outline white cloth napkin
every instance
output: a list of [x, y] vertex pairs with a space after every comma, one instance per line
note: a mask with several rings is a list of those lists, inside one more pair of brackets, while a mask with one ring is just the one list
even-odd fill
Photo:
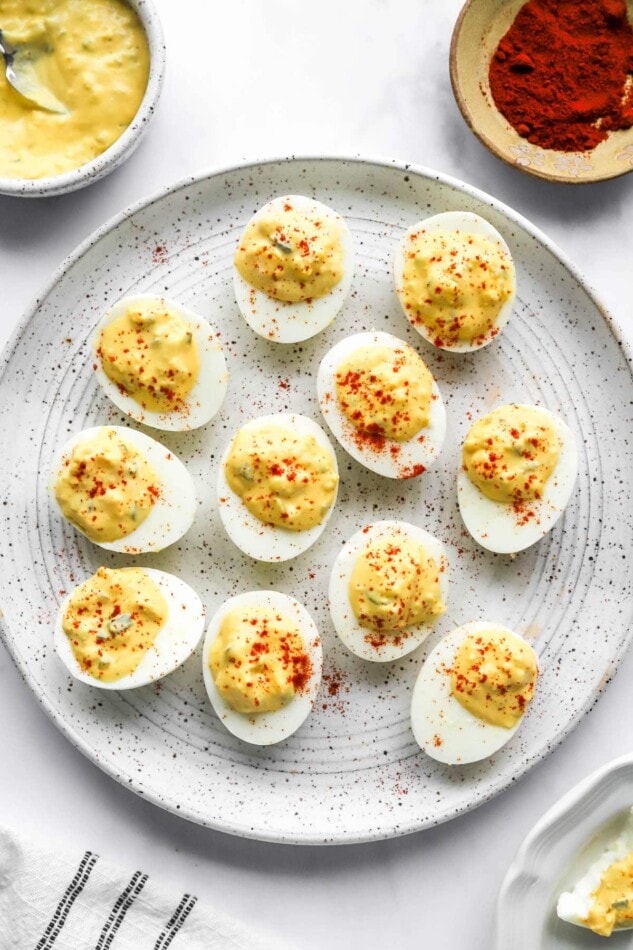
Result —
[[169, 892], [140, 871], [127, 872], [114, 866], [90, 851], [77, 855], [64, 854], [42, 847], [0, 826], [0, 950], [169, 950], [274, 950], [280, 950], [282, 943], [268, 941], [231, 918], [199, 903], [195, 896]]

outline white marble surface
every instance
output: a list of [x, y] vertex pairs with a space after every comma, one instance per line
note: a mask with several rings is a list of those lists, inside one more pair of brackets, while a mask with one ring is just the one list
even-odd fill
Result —
[[[165, 93], [157, 118], [139, 151], [116, 173], [82, 193], [35, 203], [0, 197], [0, 340], [4, 340], [35, 293], [66, 254], [96, 226], [138, 198], [202, 167], [223, 166], [238, 160], [289, 154], [366, 154], [410, 160], [459, 177], [495, 195], [535, 221], [576, 262], [633, 341], [630, 295], [633, 239], [627, 216], [633, 213], [633, 175], [594, 186], [556, 186], [530, 178], [491, 157], [466, 128], [453, 101], [448, 76], [448, 47], [461, 0], [323, 0], [317, 5], [288, 0], [238, 0], [222, 5], [204, 0], [158, 0], [168, 40], [169, 64]], [[126, 865], [142, 868], [304, 948], [432, 947], [436, 950], [491, 950], [495, 895], [516, 847], [536, 819], [569, 787], [599, 765], [630, 748], [633, 719], [629, 682], [633, 676], [633, 655], [629, 655], [596, 708], [553, 755], [497, 800], [444, 826], [403, 839], [362, 846], [321, 849], [283, 847], [236, 839], [189, 825], [132, 795], [83, 758], [51, 725], [0, 646], [0, 819], [50, 841], [63, 841], [82, 850], [88, 847]]]

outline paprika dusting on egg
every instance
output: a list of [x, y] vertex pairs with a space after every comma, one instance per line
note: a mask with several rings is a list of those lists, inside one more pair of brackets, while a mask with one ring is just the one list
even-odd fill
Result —
[[513, 728], [520, 721], [533, 697], [539, 670], [536, 655], [532, 647], [519, 636], [506, 629], [492, 627], [483, 633], [471, 634], [466, 637], [457, 651], [451, 672], [451, 695], [474, 716], [492, 725], [508, 729]]
[[633, 32], [624, 0], [529, 0], [520, 9], [510, 28], [500, 41], [490, 62], [489, 79], [491, 94], [498, 109], [519, 134], [535, 146], [561, 151], [585, 151], [593, 149], [613, 131], [630, 128], [633, 124]]
[[230, 611], [223, 619], [217, 636], [210, 651], [209, 666], [217, 688], [227, 703], [236, 711], [247, 714], [274, 712], [289, 704], [297, 693], [305, 692], [312, 675], [312, 665], [299, 629], [290, 618], [266, 605]]
[[360, 347], [336, 368], [336, 394], [341, 409], [356, 431], [360, 444], [374, 445], [378, 450], [383, 447], [385, 439], [401, 442], [409, 441], [430, 423], [433, 377], [420, 357], [411, 347], [404, 343], [398, 348], [375, 345]]

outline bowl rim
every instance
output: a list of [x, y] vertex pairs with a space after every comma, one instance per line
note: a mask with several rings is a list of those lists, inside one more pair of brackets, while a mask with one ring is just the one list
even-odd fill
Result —
[[[459, 59], [457, 49], [461, 36], [465, 18], [472, 7], [484, 0], [465, 0], [455, 23], [451, 38], [449, 54], [449, 74], [455, 100], [466, 124], [483, 145], [493, 154], [510, 167], [526, 174], [555, 184], [576, 185], [588, 185], [617, 178], [633, 171], [633, 165], [623, 163], [623, 167], [607, 173], [599, 173], [583, 178], [552, 174], [537, 167], [519, 164], [507, 156], [492, 137], [488, 136], [475, 122], [466, 98], [463, 94], [458, 74], [459, 70]], [[591, 152], [563, 152], [552, 149], [540, 149], [544, 154], [591, 154]], [[490, 105], [501, 115], [495, 104]]]
[[103, 152], [90, 161], [63, 173], [34, 179], [0, 177], [0, 194], [15, 197], [47, 197], [65, 193], [82, 188], [102, 178], [124, 161], [138, 145], [156, 108], [163, 87], [166, 65], [166, 50], [163, 29], [154, 0], [123, 0], [138, 16], [148, 42], [150, 63], [147, 85], [137, 112], [131, 122], [120, 136]]

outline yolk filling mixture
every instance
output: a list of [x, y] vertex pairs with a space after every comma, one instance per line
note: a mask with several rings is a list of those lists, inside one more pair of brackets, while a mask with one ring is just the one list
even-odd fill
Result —
[[350, 578], [349, 587], [349, 597], [351, 606], [360, 626], [381, 632], [396, 632], [417, 624], [434, 622], [446, 609], [441, 596], [439, 581], [439, 568], [435, 561], [421, 545], [409, 538], [393, 535], [370, 542], [358, 557]]
[[65, 459], [64, 466], [54, 487], [55, 496], [64, 516], [92, 540], [98, 542], [111, 542], [127, 536], [137, 529], [146, 519], [152, 507], [160, 496], [160, 484], [153, 469], [146, 460], [132, 445], [125, 442], [114, 429], [102, 427], [94, 434], [75, 446], [70, 457]]
[[561, 451], [561, 442], [549, 416], [535, 407], [508, 405], [497, 409], [475, 422], [469, 431], [463, 446], [463, 464], [470, 480], [491, 500], [509, 504], [521, 505], [541, 498], [545, 484], [555, 469]]
[[161, 591], [146, 572], [138, 568], [109, 569], [101, 566], [96, 574], [78, 587], [71, 596], [62, 619], [62, 625], [76, 659], [84, 673], [104, 682], [114, 682], [132, 673], [138, 666], [146, 653], [153, 645], [159, 632], [166, 622], [168, 611], [167, 603]]
[[116, 141], [132, 122], [144, 96], [149, 73], [149, 49], [143, 28], [135, 12], [122, 0], [0, 0], [0, 24], [8, 40], [16, 45], [27, 44], [32, 70], [68, 111], [60, 114], [38, 108], [23, 97], [7, 82], [4, 69], [0, 69], [0, 177], [36, 179], [73, 170], [97, 157]]
[[225, 473], [229, 486], [242, 500], [249, 511], [262, 522], [297, 531], [309, 530], [321, 523], [334, 502], [338, 483], [338, 477], [333, 456], [318, 444], [313, 435], [298, 435], [279, 426], [270, 425], [255, 429], [251, 427], [241, 429], [232, 442], [225, 465]]
[[297, 693], [304, 691], [311, 677], [312, 669], [302, 636], [294, 621], [275, 610], [264, 606], [229, 611], [223, 619], [210, 651], [209, 666], [217, 688], [227, 703], [236, 711], [248, 714], [274, 712], [289, 704]]
[[592, 894], [593, 903], [584, 924], [596, 933], [603, 936], [610, 936], [616, 927], [633, 923], [633, 851], [622, 859], [615, 862], [606, 869], [601, 878], [599, 886]]
[[511, 297], [514, 290], [514, 272], [510, 257], [500, 245], [480, 235], [456, 231], [428, 231], [420, 230], [410, 236], [405, 255], [402, 287], [399, 292], [410, 322], [424, 326], [437, 346], [449, 346], [480, 341], [493, 333], [500, 310]]
[[492, 628], [484, 633], [471, 634], [464, 639], [457, 652], [451, 674], [451, 693], [458, 702], [473, 715], [489, 724], [509, 729], [516, 725], [524, 714], [533, 696], [538, 673], [537, 659], [533, 649], [523, 640], [508, 631], [500, 631]]
[[122, 393], [129, 396], [145, 409], [154, 412], [183, 412], [186, 408], [186, 398], [198, 379], [200, 364], [198, 348], [189, 326], [184, 320], [164, 306], [149, 301], [129, 306], [128, 311], [104, 327], [100, 335], [97, 350], [104, 372]]
[[408, 441], [429, 425], [433, 382], [431, 374], [422, 360], [412, 348], [404, 344], [400, 350], [378, 345], [359, 348], [338, 367], [336, 373], [336, 389], [339, 405], [352, 424], [364, 433], [401, 442]]
[[235, 266], [246, 282], [275, 299], [295, 303], [325, 296], [339, 283], [343, 275], [343, 252], [339, 228], [328, 218], [295, 210], [288, 201], [283, 210], [257, 216], [251, 221], [240, 242], [235, 257]]

